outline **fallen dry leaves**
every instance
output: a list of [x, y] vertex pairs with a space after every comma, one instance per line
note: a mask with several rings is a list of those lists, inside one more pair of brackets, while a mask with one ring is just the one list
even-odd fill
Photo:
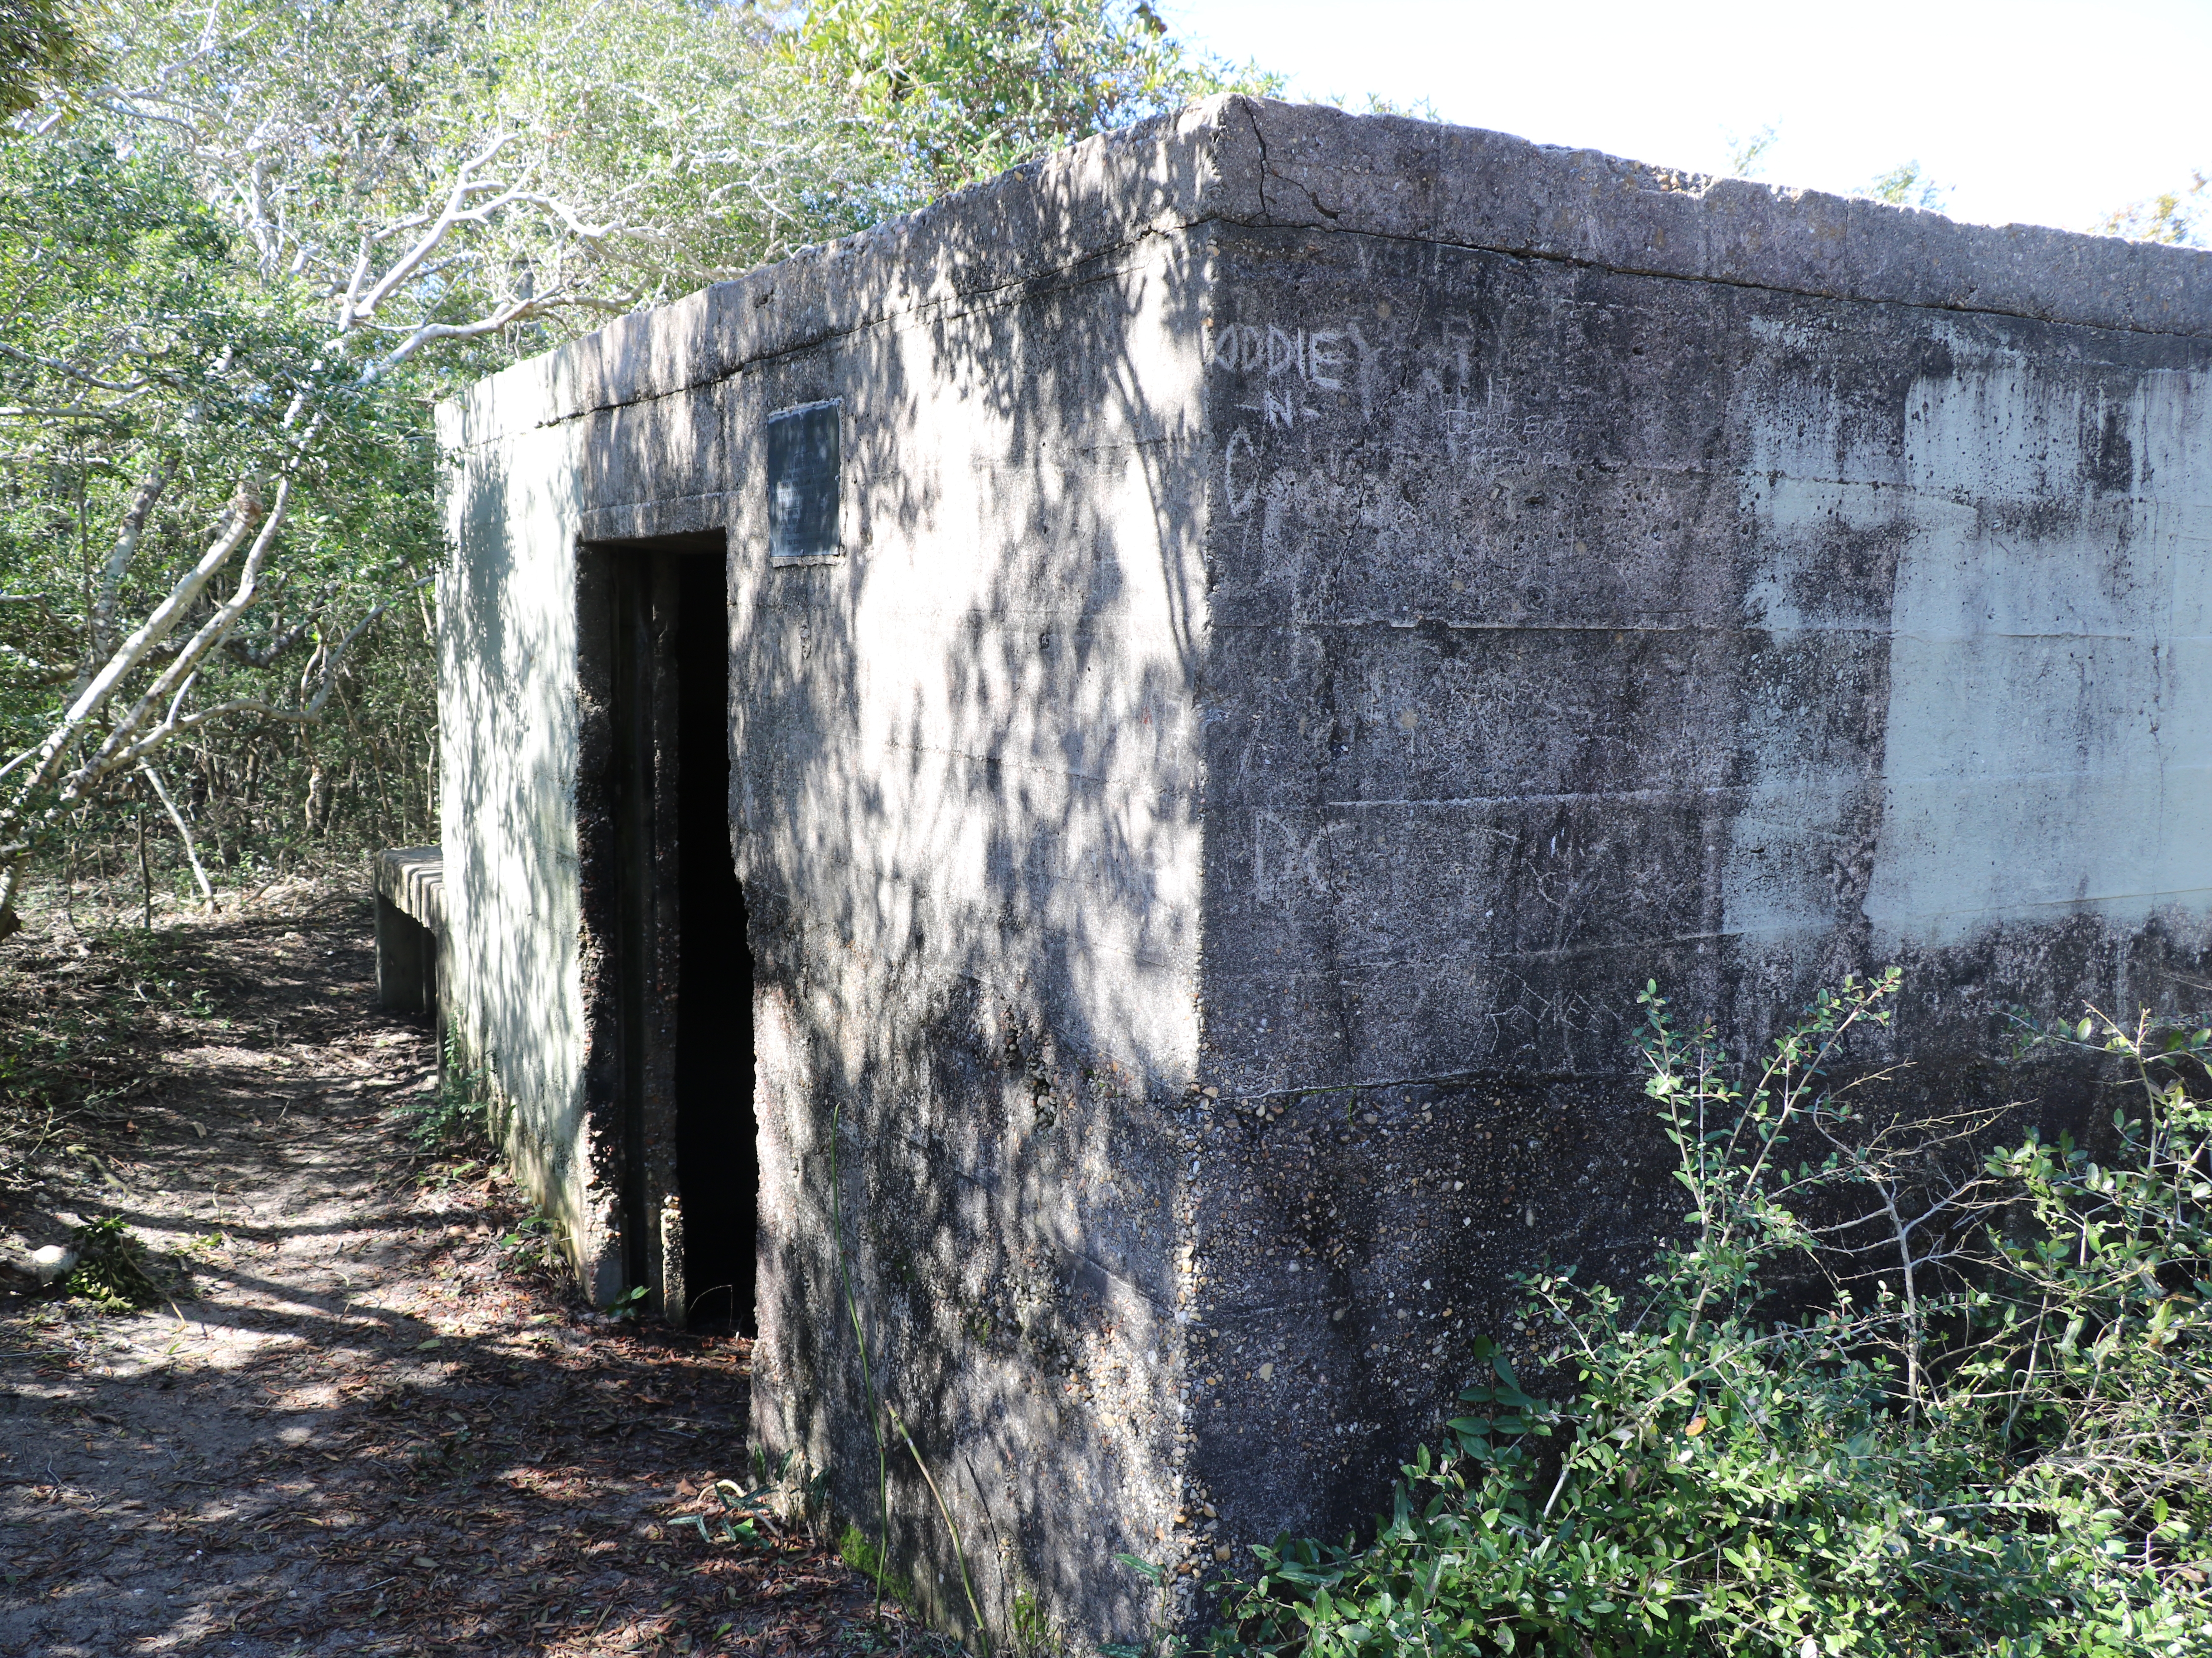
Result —
[[300, 887], [244, 914], [177, 923], [152, 935], [82, 937], [50, 916], [0, 966], [0, 1066], [18, 1057], [0, 1175], [0, 1251], [59, 1241], [76, 1219], [118, 1214], [179, 1276], [173, 1307], [103, 1315], [14, 1278], [0, 1307], [0, 1651], [28, 1658], [106, 1658], [114, 1654], [642, 1654], [916, 1650], [940, 1645], [894, 1612], [876, 1620], [868, 1584], [808, 1534], [755, 1517], [749, 1540], [733, 1540], [727, 1494], [756, 1483], [746, 1441], [750, 1349], [744, 1339], [629, 1326], [593, 1315], [532, 1256], [518, 1192], [502, 1171], [466, 1154], [418, 1156], [395, 1112], [434, 1082], [435, 1048], [428, 1026], [374, 1008], [365, 906], [353, 895]]

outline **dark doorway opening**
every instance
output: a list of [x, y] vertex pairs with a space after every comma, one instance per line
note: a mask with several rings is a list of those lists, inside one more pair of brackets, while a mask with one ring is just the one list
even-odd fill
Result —
[[724, 537], [720, 534], [597, 545], [586, 550], [585, 609], [605, 616], [604, 654], [585, 648], [586, 720], [594, 701], [605, 714], [605, 811], [586, 838], [586, 922], [605, 939], [596, 977], [605, 1053], [595, 1072], [617, 1112], [622, 1150], [622, 1266], [628, 1287], [646, 1286], [669, 1320], [750, 1333], [753, 1326], [757, 1178], [752, 1090], [751, 963], [731, 840], [727, 611]]
[[753, 1109], [752, 975], [743, 896], [734, 869], [732, 841], [727, 604], [724, 559], [687, 557], [678, 562], [679, 941], [677, 1084], [678, 1164], [684, 1231], [684, 1272], [690, 1321], [750, 1330], [753, 1320], [757, 1157]]

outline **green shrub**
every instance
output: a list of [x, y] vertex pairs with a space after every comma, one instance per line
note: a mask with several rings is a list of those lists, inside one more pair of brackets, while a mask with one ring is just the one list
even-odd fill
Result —
[[532, 1213], [496, 1241], [507, 1268], [519, 1276], [529, 1276], [557, 1272], [562, 1263], [562, 1232], [552, 1218], [541, 1213]]
[[406, 1121], [408, 1137], [419, 1149], [432, 1152], [489, 1145], [489, 1136], [490, 1083], [489, 1066], [469, 1066], [458, 1036], [449, 1031], [445, 1038], [441, 1065], [434, 1089], [396, 1105], [393, 1114]]
[[125, 1311], [158, 1304], [168, 1297], [137, 1239], [120, 1217], [112, 1217], [76, 1227], [70, 1240], [78, 1259], [65, 1284], [71, 1297], [91, 1302], [106, 1311]]
[[1685, 1038], [1647, 991], [1647, 1087], [1677, 1148], [1691, 1212], [1633, 1297], [1548, 1272], [1525, 1278], [1528, 1317], [1559, 1337], [1554, 1372], [1574, 1386], [1565, 1405], [1531, 1397], [1501, 1354], [1460, 1397], [1466, 1412], [1404, 1469], [1392, 1512], [1366, 1546], [1278, 1539], [1255, 1582], [1225, 1585], [1219, 1653], [1630, 1655], [2212, 1654], [2212, 1335], [2205, 1311], [2212, 1287], [2212, 1114], [2200, 1101], [2212, 1035], [2092, 1018], [2023, 1040], [2101, 1052], [2124, 1073], [2129, 1102], [2113, 1118], [2118, 1154], [2102, 1163], [2068, 1140], [1991, 1147], [1998, 1112], [1917, 1122], [1863, 1112], [1827, 1079], [1856, 1028], [1885, 1022], [1897, 975], [1824, 994], [1742, 1083], [1708, 1031]]

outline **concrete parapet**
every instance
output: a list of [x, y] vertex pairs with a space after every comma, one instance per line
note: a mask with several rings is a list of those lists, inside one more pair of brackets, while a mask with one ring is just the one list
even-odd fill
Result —
[[488, 378], [445, 405], [449, 441], [474, 443], [712, 384], [755, 362], [888, 322], [981, 298], [1039, 271], [1073, 269], [1145, 240], [1211, 222], [1361, 235], [1833, 300], [1975, 312], [2149, 333], [2212, 334], [2212, 276], [2198, 251], [2029, 225], [1979, 226], [1878, 201], [1677, 170], [1472, 128], [1225, 95], [1060, 152], [883, 225], [705, 289]]

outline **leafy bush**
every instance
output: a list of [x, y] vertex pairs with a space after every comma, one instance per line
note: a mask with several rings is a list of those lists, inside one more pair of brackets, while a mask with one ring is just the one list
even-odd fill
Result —
[[65, 1284], [68, 1293], [74, 1298], [92, 1302], [104, 1311], [125, 1311], [155, 1305], [168, 1297], [142, 1246], [120, 1217], [111, 1217], [76, 1228], [71, 1241], [78, 1259]]
[[1230, 1585], [1213, 1649], [1226, 1653], [1454, 1653], [1821, 1655], [2176, 1655], [2212, 1653], [2212, 1337], [2205, 1309], [2212, 1287], [2212, 1111], [2190, 1091], [2207, 1080], [2212, 1033], [2125, 1027], [2096, 1014], [2075, 1026], [2023, 1032], [2023, 1048], [2068, 1046], [2110, 1056], [2128, 1084], [2109, 1163], [2067, 1140], [1992, 1146], [1998, 1112], [1912, 1122], [1863, 1110], [1828, 1078], [1855, 1029], [1886, 1022], [1895, 973], [1822, 994], [1742, 1085], [1709, 1030], [1685, 1038], [1654, 989], [1645, 994], [1647, 1087], [1678, 1150], [1691, 1212], [1634, 1297], [1547, 1272], [1525, 1279], [1528, 1317], [1556, 1332], [1571, 1403], [1534, 1398], [1494, 1351], [1439, 1448], [1419, 1451], [1371, 1544], [1277, 1540], [1254, 1583]]
[[449, 1031], [444, 1043], [441, 1064], [434, 1088], [396, 1105], [394, 1114], [406, 1121], [409, 1138], [422, 1151], [434, 1152], [488, 1145], [490, 1119], [490, 1075], [489, 1066], [470, 1066], [458, 1037]]

